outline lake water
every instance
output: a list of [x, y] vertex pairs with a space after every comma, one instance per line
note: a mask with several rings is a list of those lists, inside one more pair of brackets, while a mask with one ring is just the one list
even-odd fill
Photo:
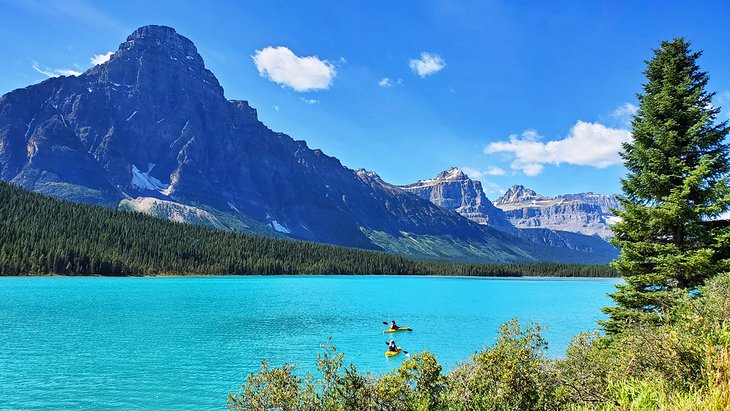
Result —
[[597, 319], [604, 318], [599, 309], [611, 303], [606, 295], [619, 280], [613, 279], [388, 277], [372, 276], [308, 276], [302, 277], [102, 278], [0, 278], [0, 410], [47, 409], [159, 410], [166, 409], [225, 409], [227, 393], [238, 389], [246, 374], [258, 369], [260, 361], [267, 358], [272, 364], [297, 363], [304, 371], [313, 371], [319, 346], [331, 336], [335, 345], [360, 369], [382, 374], [398, 366], [404, 359], [403, 354], [386, 360], [382, 321], [396, 320], [399, 324], [413, 327], [414, 333], [395, 333], [396, 342], [411, 353], [429, 349], [447, 369], [495, 340], [497, 325], [517, 316], [523, 321], [534, 320], [549, 328], [544, 333], [552, 356], [561, 356], [574, 334], [595, 328]]

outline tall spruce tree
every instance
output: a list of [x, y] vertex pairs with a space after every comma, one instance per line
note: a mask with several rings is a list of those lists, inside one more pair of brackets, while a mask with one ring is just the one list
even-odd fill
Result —
[[630, 323], [659, 321], [679, 295], [699, 286], [708, 278], [728, 268], [730, 233], [724, 221], [717, 221], [717, 217], [730, 208], [728, 145], [724, 142], [729, 130], [727, 122], [715, 124], [720, 108], [710, 104], [714, 94], [705, 90], [709, 76], [696, 65], [701, 52], [692, 52], [688, 41], [680, 38], [662, 42], [644, 72], [648, 81], [643, 86], [643, 94], [638, 94], [639, 108], [632, 121], [633, 141], [624, 144], [622, 156], [628, 172], [622, 183], [624, 211], [618, 213], [622, 220], [613, 227], [615, 235], [612, 243], [621, 249], [620, 257], [611, 264], [626, 280], [611, 296], [617, 305], [603, 309], [610, 317], [602, 324], [608, 333], [616, 333]]

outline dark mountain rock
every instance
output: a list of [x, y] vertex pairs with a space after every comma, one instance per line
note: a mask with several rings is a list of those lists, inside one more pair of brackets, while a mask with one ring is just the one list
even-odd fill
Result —
[[[167, 26], [145, 26], [132, 33], [106, 63], [95, 66], [77, 77], [58, 77], [0, 96], [0, 178], [42, 193], [77, 201], [136, 209], [173, 219], [227, 228], [363, 248], [384, 250], [427, 258], [444, 258], [473, 261], [572, 261], [593, 257], [581, 254], [544, 254], [527, 241], [469, 221], [458, 214], [387, 183], [373, 173], [348, 169], [336, 159], [282, 134], [269, 129], [258, 120], [256, 111], [245, 101], [227, 100], [215, 76], [206, 68], [193, 43]], [[464, 206], [489, 218], [490, 204], [478, 202]], [[474, 186], [470, 194], [478, 198], [482, 188]]]

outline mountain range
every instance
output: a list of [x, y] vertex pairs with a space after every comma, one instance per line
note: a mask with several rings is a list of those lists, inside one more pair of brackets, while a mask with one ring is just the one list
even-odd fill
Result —
[[569, 194], [552, 197], [541, 195], [521, 185], [514, 185], [503, 196], [494, 201], [494, 205], [503, 211], [505, 216], [514, 227], [521, 228], [546, 228], [574, 232], [589, 235], [598, 235], [605, 239], [613, 236], [609, 226], [618, 220], [613, 210], [623, 210], [616, 195], [588, 193]]
[[[555, 200], [549, 197], [540, 196], [533, 191], [522, 186], [514, 186], [493, 204], [486, 196], [479, 181], [470, 179], [465, 173], [456, 167], [452, 167], [433, 178], [399, 187], [430, 201], [439, 206], [450, 209], [479, 224], [486, 225], [538, 244], [608, 256], [614, 255], [615, 249], [598, 236], [597, 232], [610, 232], [609, 223], [612, 208], [621, 208], [615, 196], [587, 193], [562, 195]], [[541, 199], [544, 210], [533, 201], [537, 198]], [[523, 212], [529, 219], [520, 219], [519, 211]], [[554, 218], [542, 221], [543, 214]], [[600, 207], [600, 203], [606, 208], [604, 212]]]
[[502, 211], [494, 206], [486, 196], [479, 181], [471, 179], [461, 170], [453, 166], [451, 169], [442, 172], [432, 179], [423, 180], [399, 187], [405, 191], [412, 193], [430, 201], [438, 206], [452, 210], [476, 223], [493, 227], [512, 228], [513, 226]]
[[[107, 62], [95, 66], [80, 75], [54, 78], [0, 96], [0, 179], [37, 192], [74, 201], [135, 210], [179, 221], [238, 231], [391, 252], [415, 257], [476, 262], [542, 261], [604, 263], [614, 257], [617, 251], [598, 237], [561, 231], [558, 218], [513, 213], [519, 209], [509, 198], [493, 204], [485, 197], [480, 184], [453, 168], [432, 179], [405, 186], [390, 185], [372, 171], [347, 169], [339, 160], [282, 133], [272, 131], [258, 120], [257, 112], [244, 100], [227, 100], [217, 78], [206, 67], [194, 44], [168, 26], [143, 26], [132, 33]], [[540, 232], [522, 228], [540, 226]]]

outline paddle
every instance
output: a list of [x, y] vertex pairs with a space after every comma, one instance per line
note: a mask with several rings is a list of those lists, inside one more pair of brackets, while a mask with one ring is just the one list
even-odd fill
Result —
[[[401, 350], [400, 351], [404, 353], [406, 356], [410, 358], [409, 352], [406, 351], [401, 348]], [[386, 341], [385, 344], [387, 345], [391, 344], [390, 343]]]

